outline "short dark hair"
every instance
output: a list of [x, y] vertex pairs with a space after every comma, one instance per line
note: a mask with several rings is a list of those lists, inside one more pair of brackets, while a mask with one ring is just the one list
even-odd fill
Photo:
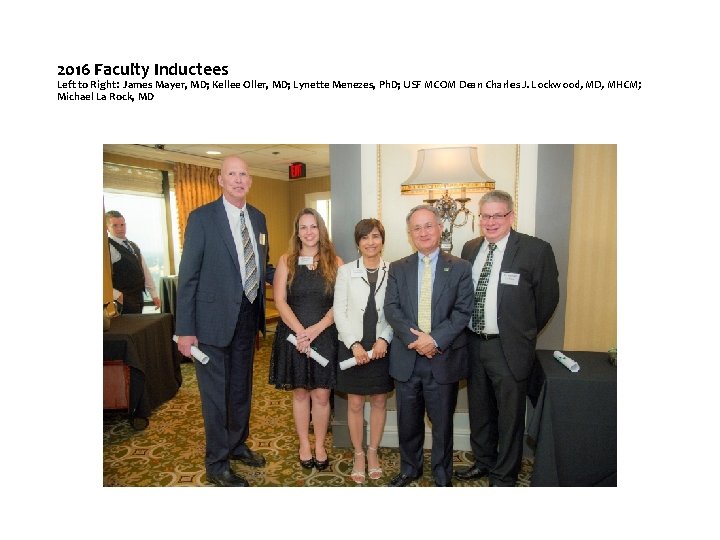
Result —
[[359, 246], [359, 242], [361, 238], [369, 234], [376, 227], [381, 236], [383, 244], [385, 243], [385, 231], [384, 227], [380, 221], [374, 218], [367, 218], [361, 220], [356, 224], [354, 234], [356, 246]]
[[124, 220], [124, 216], [118, 211], [114, 210], [110, 210], [105, 213], [105, 220], [107, 224], [111, 218], [123, 218]]

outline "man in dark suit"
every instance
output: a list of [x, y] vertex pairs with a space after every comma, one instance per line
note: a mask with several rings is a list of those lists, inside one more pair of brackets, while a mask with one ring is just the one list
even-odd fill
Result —
[[176, 325], [179, 351], [186, 356], [191, 356], [191, 346], [196, 346], [210, 358], [206, 364], [195, 363], [202, 404], [206, 441], [205, 466], [208, 481], [218, 486], [248, 486], [247, 481], [231, 470], [229, 460], [236, 459], [249, 466], [262, 467], [266, 460], [247, 446], [252, 388], [254, 345], [258, 329], [265, 333], [264, 302], [265, 281], [271, 282], [275, 269], [268, 263], [269, 253], [265, 215], [245, 202], [252, 183], [246, 163], [238, 157], [228, 157], [223, 161], [218, 181], [222, 189], [222, 197], [193, 211], [188, 218], [178, 280]]
[[472, 312], [471, 264], [439, 250], [442, 227], [441, 219], [436, 209], [428, 204], [412, 208], [406, 219], [410, 234], [417, 253], [390, 264], [384, 308], [385, 315], [394, 332], [395, 340], [390, 350], [390, 374], [395, 380], [401, 465], [399, 474], [392, 479], [389, 486], [404, 487], [422, 475], [425, 431], [424, 417], [426, 410], [432, 425], [431, 466], [436, 486], [452, 486], [453, 416], [456, 405], [459, 381], [467, 374], [466, 327]]
[[480, 201], [480, 225], [482, 236], [466, 243], [461, 254], [462, 258], [473, 263], [472, 277], [475, 288], [473, 315], [467, 330], [470, 356], [468, 387], [469, 416], [471, 432], [471, 446], [475, 461], [473, 466], [456, 472], [456, 477], [463, 480], [489, 476], [490, 486], [515, 486], [522, 459], [527, 381], [535, 361], [536, 337], [552, 316], [559, 299], [558, 271], [551, 245], [542, 240], [512, 230], [514, 214], [512, 197], [508, 193], [497, 190], [484, 194]]

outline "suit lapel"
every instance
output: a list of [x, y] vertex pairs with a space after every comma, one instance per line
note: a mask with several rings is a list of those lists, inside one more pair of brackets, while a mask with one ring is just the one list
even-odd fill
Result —
[[256, 244], [259, 248], [265, 245], [260, 243], [260, 234], [264, 234], [264, 231], [261, 231], [261, 225], [258, 213], [255, 208], [246, 203], [246, 208], [251, 221], [255, 238]]
[[[267, 236], [266, 231], [262, 226], [262, 221], [260, 213], [256, 208], [246, 203], [246, 207], [252, 226], [258, 253], [258, 259], [257, 263], [260, 282], [263, 283], [265, 278], [265, 271], [267, 248]], [[263, 240], [261, 243], [261, 234], [263, 236]]]
[[221, 197], [215, 204], [214, 213], [214, 218], [222, 240], [226, 246], [239, 275], [240, 273], [240, 269], [238, 255], [234, 239], [230, 227], [226, 211]]
[[479, 237], [472, 247], [467, 260], [473, 264], [479, 253], [480, 249], [481, 246], [484, 239], [483, 237]]
[[[380, 262], [380, 267], [376, 289], [376, 295], [380, 291], [383, 286], [387, 287], [387, 278], [388, 266], [386, 262], [381, 259]], [[362, 260], [360, 264], [362, 265]]]
[[[433, 284], [432, 297], [432, 306], [438, 305], [441, 297], [449, 282], [452, 264], [450, 259], [445, 253], [441, 251], [438, 256], [435, 272], [435, 276]], [[435, 323], [433, 320], [433, 326]]]
[[517, 233], [511, 229], [503, 256], [498, 283], [498, 292], [497, 299], [498, 311], [502, 300], [503, 292], [505, 288], [500, 286], [502, 275], [502, 273], [512, 267], [513, 262], [518, 250], [518, 240]]
[[416, 253], [405, 259], [405, 270], [408, 289], [407, 293], [409, 297], [411, 310], [410, 313], [413, 320], [417, 325], [418, 305], [419, 300], [418, 295], [418, 255]]

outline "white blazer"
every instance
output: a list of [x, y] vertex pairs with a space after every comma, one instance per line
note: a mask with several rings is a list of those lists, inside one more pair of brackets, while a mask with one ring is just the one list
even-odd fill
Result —
[[[353, 343], [361, 341], [363, 336], [363, 316], [367, 303], [370, 287], [367, 281], [366, 269], [363, 264], [362, 258], [356, 260], [343, 265], [338, 270], [335, 283], [333, 313], [339, 339], [349, 348]], [[376, 338], [381, 337], [390, 343], [394, 333], [385, 318], [383, 307], [388, 278], [388, 264], [381, 259], [378, 274], [375, 295], [375, 301], [378, 314], [378, 322], [376, 328]]]

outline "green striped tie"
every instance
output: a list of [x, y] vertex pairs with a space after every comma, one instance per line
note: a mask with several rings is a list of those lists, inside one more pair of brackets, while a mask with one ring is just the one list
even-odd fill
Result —
[[472, 328], [477, 333], [482, 333], [485, 324], [484, 317], [484, 308], [487, 288], [492, 267], [493, 261], [493, 253], [497, 246], [493, 243], [489, 243], [488, 247], [489, 249], [486, 260], [480, 274], [474, 296], [475, 300], [473, 312], [473, 321]]

